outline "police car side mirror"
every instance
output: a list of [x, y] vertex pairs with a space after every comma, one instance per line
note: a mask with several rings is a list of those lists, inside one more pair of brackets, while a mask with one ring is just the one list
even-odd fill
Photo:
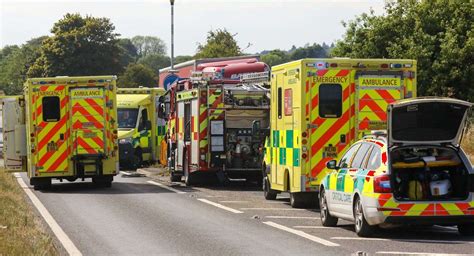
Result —
[[326, 167], [329, 169], [335, 170], [339, 169], [339, 166], [337, 166], [337, 161], [335, 160], [331, 160], [326, 163]]

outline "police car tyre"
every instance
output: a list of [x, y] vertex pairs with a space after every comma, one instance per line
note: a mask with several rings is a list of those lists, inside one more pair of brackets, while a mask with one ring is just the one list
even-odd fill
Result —
[[353, 212], [354, 216], [355, 226], [355, 231], [357, 235], [363, 237], [367, 237], [374, 233], [375, 229], [375, 226], [372, 226], [368, 224], [365, 218], [363, 207], [360, 199], [357, 195], [354, 200]]
[[264, 177], [263, 180], [263, 184], [264, 196], [266, 200], [275, 200], [277, 196], [277, 191], [273, 190], [270, 188], [270, 184], [268, 180], [268, 177]]
[[466, 236], [474, 236], [474, 224], [470, 223], [465, 223], [467, 224], [461, 224], [457, 225], [458, 229], [458, 231], [461, 235]]
[[320, 212], [321, 222], [323, 226], [328, 227], [333, 227], [337, 226], [338, 218], [331, 216], [328, 206], [327, 201], [326, 195], [324, 189], [322, 189], [320, 193]]

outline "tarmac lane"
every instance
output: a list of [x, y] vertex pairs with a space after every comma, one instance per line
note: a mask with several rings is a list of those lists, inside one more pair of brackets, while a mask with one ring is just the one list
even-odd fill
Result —
[[[274, 227], [253, 216], [250, 210], [243, 210], [238, 213], [229, 212], [212, 204], [216, 198], [195, 189], [164, 185], [158, 181], [153, 181], [149, 178], [124, 175], [117, 175], [111, 188], [98, 188], [88, 179], [84, 182], [66, 182], [53, 181], [52, 189], [45, 191], [35, 191], [29, 187], [81, 253], [85, 255], [312, 255], [316, 253], [324, 255], [347, 255], [352, 252], [336, 246], [325, 245]], [[21, 173], [20, 177], [28, 184], [26, 175]]]

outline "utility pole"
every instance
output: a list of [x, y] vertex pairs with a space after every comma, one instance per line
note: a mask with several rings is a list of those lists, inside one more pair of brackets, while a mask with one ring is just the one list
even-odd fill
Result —
[[174, 69], [174, 4], [175, 0], [170, 0], [171, 8], [171, 59], [170, 57], [171, 61], [170, 70], [173, 71]]

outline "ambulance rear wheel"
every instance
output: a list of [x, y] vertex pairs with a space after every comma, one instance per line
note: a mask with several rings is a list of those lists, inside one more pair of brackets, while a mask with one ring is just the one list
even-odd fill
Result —
[[466, 224], [461, 224], [457, 225], [458, 229], [458, 231], [461, 235], [466, 236], [474, 236], [474, 224], [470, 223], [464, 223]]
[[46, 190], [51, 189], [51, 179], [49, 178], [37, 178], [32, 182], [33, 184], [34, 190]]
[[170, 174], [170, 181], [173, 182], [180, 182], [182, 178], [182, 175], [178, 175], [173, 173], [172, 171]]
[[135, 153], [131, 158], [131, 166], [133, 170], [135, 170], [141, 167], [142, 167], [143, 162], [142, 157], [142, 153], [141, 149], [137, 149], [135, 152]]
[[270, 183], [268, 179], [268, 177], [264, 177], [263, 180], [263, 186], [264, 196], [266, 200], [275, 200], [277, 196], [277, 191], [271, 189]]
[[362, 203], [359, 197], [357, 195], [354, 200], [353, 211], [355, 222], [355, 231], [358, 236], [363, 237], [368, 237], [374, 233], [376, 228], [375, 226], [371, 226], [366, 220], [364, 211]]
[[297, 192], [293, 193], [290, 193], [290, 205], [294, 208], [313, 208], [317, 206], [318, 205], [317, 194], [318, 193], [310, 192]]

